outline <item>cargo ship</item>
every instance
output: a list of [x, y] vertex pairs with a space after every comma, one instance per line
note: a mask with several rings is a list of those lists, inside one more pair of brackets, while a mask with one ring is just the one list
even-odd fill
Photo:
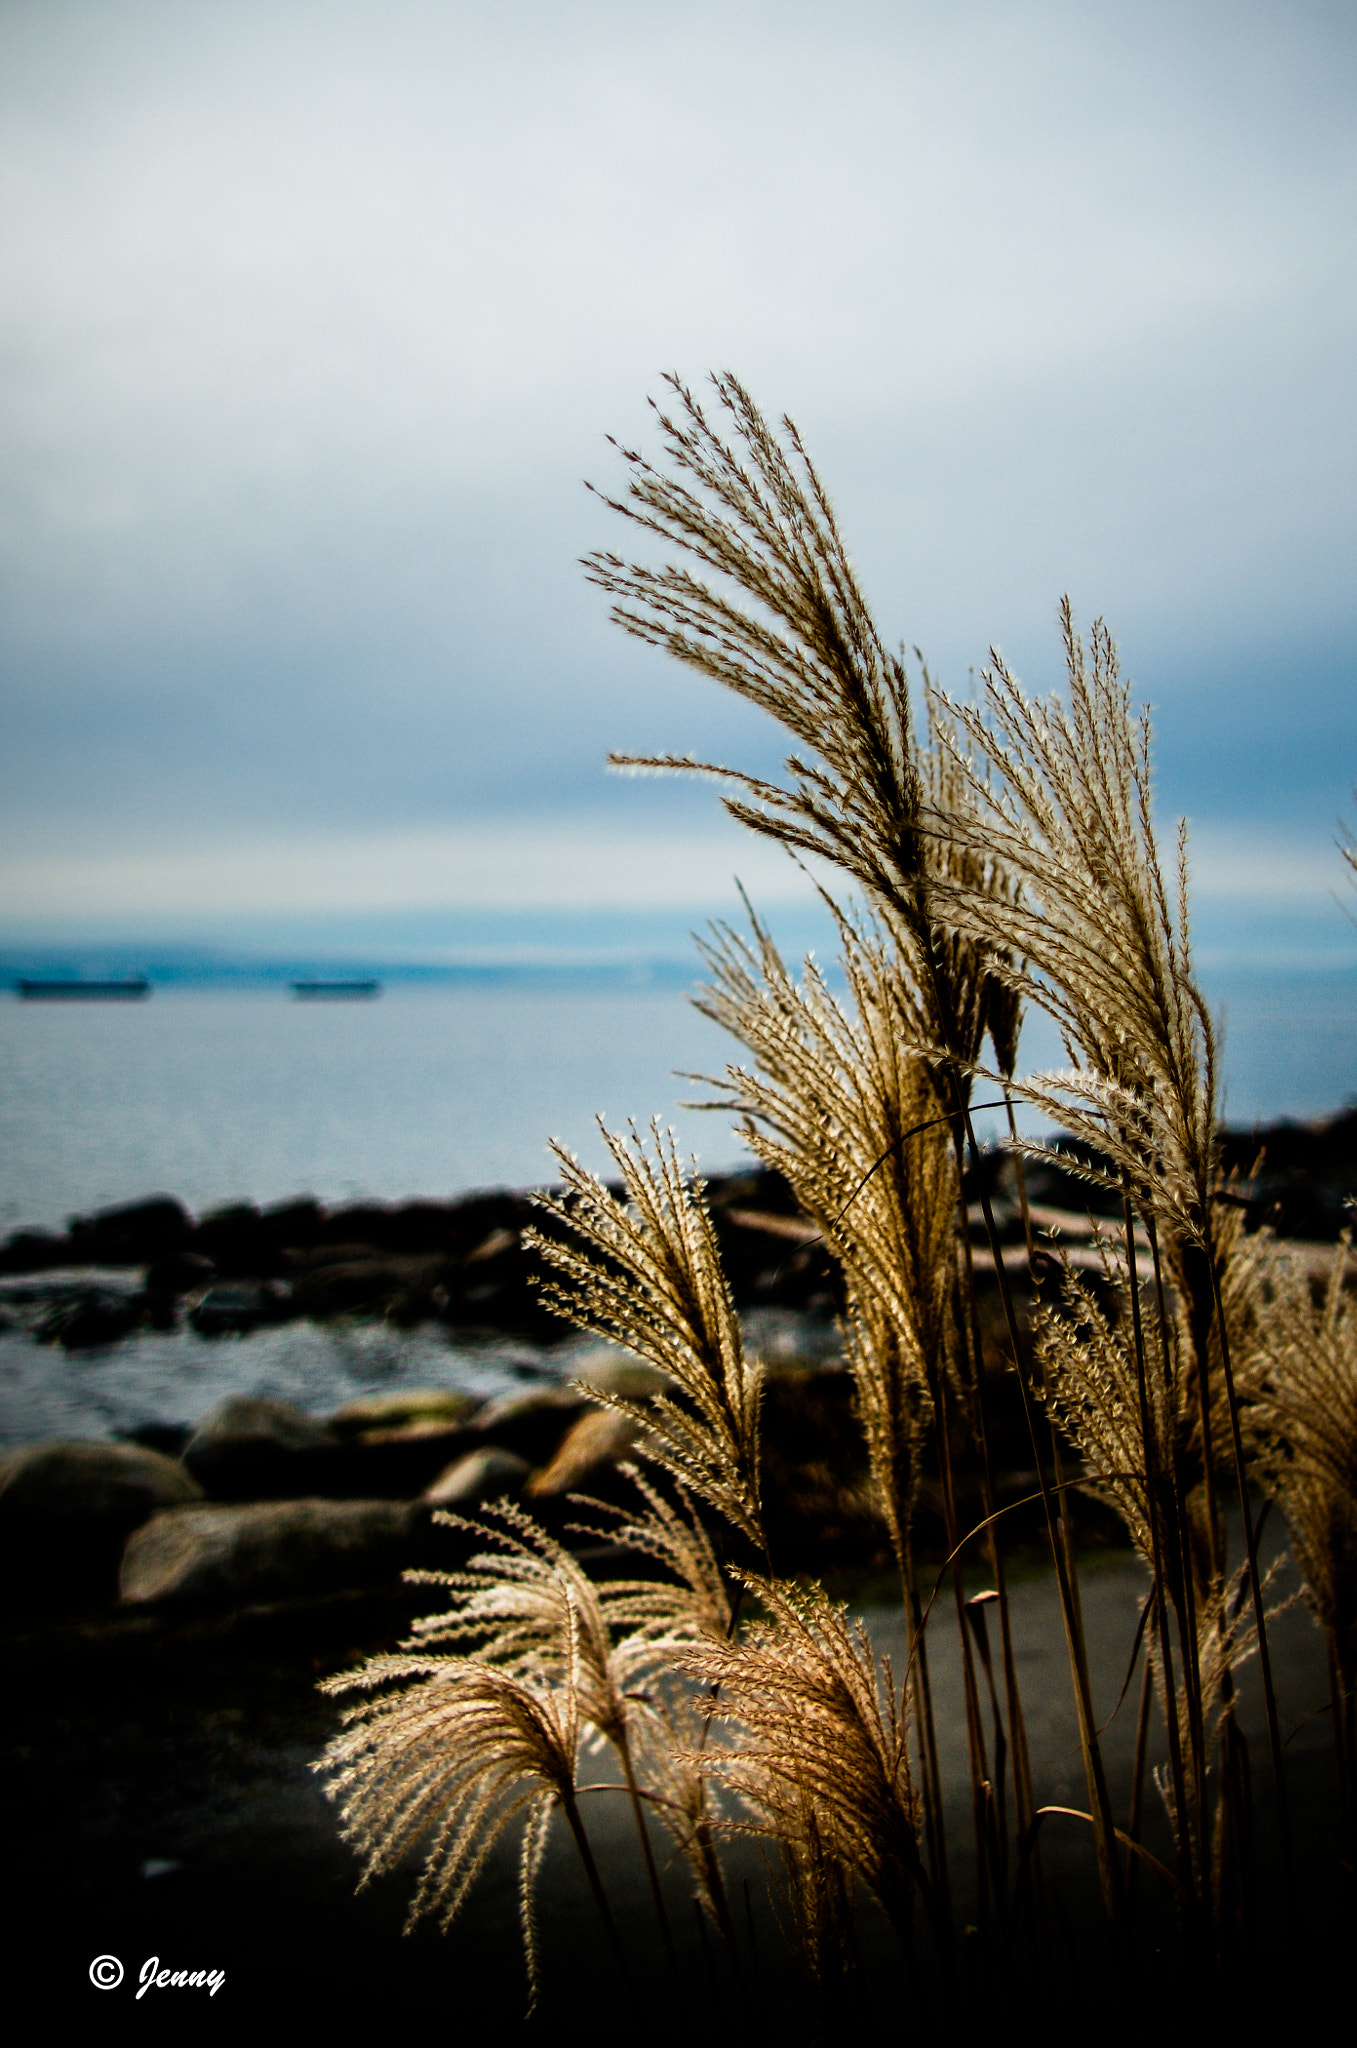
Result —
[[143, 976], [129, 979], [105, 981], [88, 979], [70, 980], [49, 979], [37, 980], [21, 978], [14, 983], [19, 1000], [87, 1001], [92, 1000], [137, 1000], [146, 998], [151, 993], [151, 984]]
[[375, 979], [317, 980], [293, 981], [291, 986], [295, 996], [302, 1000], [358, 1000], [374, 998], [381, 992], [381, 983]]

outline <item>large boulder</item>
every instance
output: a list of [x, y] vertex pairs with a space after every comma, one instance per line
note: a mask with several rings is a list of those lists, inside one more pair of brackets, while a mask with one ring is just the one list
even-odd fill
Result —
[[413, 1505], [384, 1501], [337, 1501], [311, 1498], [267, 1503], [181, 1507], [158, 1514], [133, 1534], [123, 1555], [119, 1596], [128, 1605], [174, 1604], [180, 1606], [246, 1605], [318, 1595], [396, 1578], [403, 1566], [413, 1562], [425, 1513]]
[[72, 1263], [141, 1266], [184, 1247], [192, 1232], [193, 1222], [181, 1203], [171, 1196], [161, 1195], [134, 1203], [102, 1210], [91, 1216], [71, 1218], [68, 1228]]
[[340, 1461], [340, 1448], [327, 1426], [288, 1403], [265, 1397], [234, 1397], [221, 1404], [199, 1426], [185, 1448], [182, 1461], [212, 1499], [223, 1501], [252, 1501], [288, 1499], [329, 1491]]
[[148, 1294], [168, 1295], [176, 1298], [203, 1290], [210, 1285], [216, 1270], [212, 1259], [191, 1250], [176, 1250], [153, 1260], [148, 1267], [145, 1278], [145, 1288]]
[[521, 1493], [531, 1471], [527, 1461], [511, 1452], [490, 1446], [469, 1453], [447, 1466], [423, 1495], [425, 1505], [447, 1509]]
[[393, 1432], [420, 1427], [428, 1429], [452, 1427], [467, 1423], [481, 1404], [476, 1397], [458, 1389], [410, 1389], [353, 1401], [328, 1418], [328, 1428], [342, 1439], [364, 1438], [376, 1432]]
[[483, 1440], [512, 1451], [535, 1466], [547, 1463], [572, 1423], [590, 1405], [578, 1391], [565, 1386], [552, 1386], [511, 1394], [488, 1404], [476, 1417], [475, 1429]]
[[72, 1263], [73, 1254], [69, 1238], [45, 1231], [21, 1230], [11, 1234], [0, 1248], [0, 1274], [17, 1274], [48, 1270]]
[[0, 1524], [7, 1524], [17, 1516], [33, 1520], [79, 1517], [112, 1518], [133, 1524], [164, 1507], [203, 1499], [203, 1490], [181, 1462], [135, 1443], [51, 1440], [0, 1454]]
[[[613, 1498], [619, 1488], [618, 1461], [631, 1457], [641, 1433], [639, 1425], [629, 1417], [608, 1408], [593, 1408], [577, 1417], [548, 1464], [531, 1478], [526, 1491], [531, 1499], [545, 1501], [581, 1492], [603, 1498]], [[633, 1496], [627, 1482], [622, 1482], [625, 1499]]]
[[326, 1490], [358, 1498], [416, 1498], [459, 1457], [482, 1446], [473, 1421], [481, 1404], [472, 1396], [450, 1390], [416, 1389], [354, 1402], [329, 1419], [329, 1428], [342, 1444], [342, 1485], [337, 1482]]
[[219, 1273], [228, 1278], [262, 1277], [278, 1271], [277, 1251], [272, 1234], [256, 1205], [248, 1203], [231, 1203], [200, 1217], [189, 1248], [211, 1260]]
[[350, 1312], [396, 1312], [408, 1323], [435, 1316], [438, 1306], [434, 1290], [445, 1269], [445, 1260], [438, 1254], [415, 1257], [387, 1256], [355, 1256], [313, 1264], [294, 1278], [291, 1291], [294, 1307], [299, 1313], [320, 1319]]
[[203, 1490], [179, 1461], [137, 1444], [49, 1441], [11, 1451], [0, 1457], [0, 1553], [11, 1598], [20, 1602], [110, 1597], [116, 1588], [118, 1561], [128, 1534], [158, 1511], [201, 1500]]
[[565, 1325], [546, 1305], [533, 1277], [538, 1273], [538, 1257], [523, 1244], [522, 1228], [529, 1215], [495, 1225], [481, 1241], [467, 1247], [460, 1262], [448, 1267], [443, 1290], [442, 1317], [454, 1325], [521, 1331], [546, 1341], [563, 1333]]
[[577, 1360], [573, 1378], [591, 1389], [631, 1399], [642, 1399], [658, 1393], [672, 1393], [678, 1384], [672, 1376], [661, 1371], [633, 1352], [615, 1344], [607, 1343], [589, 1349]]
[[209, 1286], [189, 1312], [189, 1320], [200, 1335], [211, 1338], [247, 1333], [263, 1324], [285, 1320], [292, 1311], [290, 1292], [281, 1282], [243, 1282], [237, 1281]]
[[89, 1288], [59, 1302], [38, 1323], [35, 1334], [41, 1342], [61, 1344], [67, 1350], [100, 1348], [118, 1342], [141, 1322], [145, 1303], [138, 1297], [101, 1288]]

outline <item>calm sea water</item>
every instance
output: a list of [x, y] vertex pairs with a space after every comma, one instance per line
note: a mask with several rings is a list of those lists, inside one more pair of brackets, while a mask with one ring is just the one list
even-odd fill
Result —
[[[163, 1190], [198, 1212], [229, 1200], [277, 1201], [308, 1192], [328, 1201], [446, 1195], [481, 1187], [537, 1185], [554, 1177], [546, 1139], [556, 1136], [598, 1170], [607, 1162], [593, 1119], [602, 1112], [612, 1125], [660, 1114], [710, 1171], [738, 1162], [742, 1151], [725, 1118], [679, 1107], [701, 1091], [674, 1071], [718, 1072], [737, 1048], [677, 991], [395, 985], [374, 1002], [304, 1005], [275, 990], [163, 989], [139, 1004], [55, 1005], [0, 999], [0, 1228], [63, 1225], [69, 1215]], [[1357, 970], [1216, 976], [1209, 991], [1223, 1015], [1228, 1114], [1232, 1122], [1319, 1116], [1338, 1108], [1357, 1091]], [[1064, 1064], [1053, 1034], [1038, 1018], [1023, 1040], [1026, 1065]]]
[[160, 1190], [177, 1195], [196, 1213], [236, 1198], [268, 1203], [306, 1192], [331, 1202], [449, 1195], [475, 1188], [542, 1184], [556, 1177], [546, 1140], [557, 1137], [598, 1170], [607, 1160], [593, 1120], [601, 1112], [613, 1126], [659, 1113], [715, 1168], [740, 1156], [727, 1124], [677, 1107], [697, 1091], [672, 1070], [719, 1070], [731, 1043], [676, 991], [555, 990], [395, 985], [374, 1002], [300, 1003], [279, 990], [159, 990], [143, 1004], [0, 1004], [0, 1225], [62, 1225], [68, 1215]]
[[[65, 1006], [0, 1001], [0, 1228], [62, 1225], [69, 1215], [164, 1190], [199, 1212], [232, 1199], [272, 1202], [309, 1192], [331, 1202], [447, 1195], [479, 1187], [542, 1184], [554, 1176], [545, 1138], [556, 1135], [598, 1170], [608, 1163], [592, 1119], [666, 1118], [708, 1171], [737, 1164], [743, 1153], [726, 1120], [678, 1106], [699, 1091], [673, 1071], [718, 1072], [734, 1047], [676, 991], [392, 986], [374, 1003], [306, 1006], [277, 991], [159, 990], [146, 1004]], [[54, 1435], [108, 1437], [147, 1422], [193, 1423], [227, 1393], [268, 1392], [321, 1414], [356, 1396], [405, 1384], [459, 1385], [487, 1395], [563, 1361], [521, 1345], [466, 1346], [441, 1332], [298, 1324], [212, 1344], [189, 1332], [139, 1336], [105, 1352], [67, 1355], [0, 1331], [0, 1444]], [[1228, 1112], [1235, 1123], [1331, 1113], [1357, 1092], [1357, 970], [1216, 977], [1209, 993], [1224, 1008]], [[1053, 1035], [1038, 1022], [1023, 1041], [1025, 1065], [1062, 1064]], [[761, 1333], [776, 1348], [786, 1333]]]

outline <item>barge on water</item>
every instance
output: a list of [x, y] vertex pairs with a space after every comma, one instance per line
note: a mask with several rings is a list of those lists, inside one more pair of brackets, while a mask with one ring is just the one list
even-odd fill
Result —
[[295, 981], [291, 984], [295, 997], [301, 1000], [361, 1000], [374, 998], [381, 993], [381, 983], [375, 979], [317, 980]]
[[121, 980], [103, 981], [86, 979], [68, 980], [47, 979], [39, 980], [20, 978], [14, 983], [19, 1000], [77, 1001], [106, 1000], [130, 1001], [148, 998], [152, 985], [143, 976]]

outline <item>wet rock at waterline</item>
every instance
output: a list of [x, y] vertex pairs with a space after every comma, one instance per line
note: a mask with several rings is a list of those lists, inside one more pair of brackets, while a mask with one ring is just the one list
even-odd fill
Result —
[[288, 1403], [267, 1398], [238, 1396], [221, 1404], [200, 1425], [183, 1451], [183, 1462], [211, 1498], [227, 1501], [254, 1501], [290, 1498], [327, 1490], [323, 1482], [335, 1466], [339, 1448], [328, 1426]]
[[625, 1499], [634, 1497], [630, 1482], [615, 1470], [619, 1462], [630, 1458], [642, 1434], [640, 1426], [632, 1417], [609, 1409], [591, 1408], [578, 1416], [558, 1446], [552, 1458], [531, 1480], [526, 1491], [533, 1500], [541, 1502], [580, 1492], [610, 1499], [620, 1488]]
[[415, 1498], [456, 1459], [484, 1446], [475, 1425], [444, 1424], [433, 1416], [398, 1427], [364, 1432], [343, 1445], [340, 1457], [327, 1469], [332, 1479], [327, 1491], [352, 1497]]
[[282, 1320], [294, 1312], [287, 1286], [277, 1282], [235, 1282], [210, 1286], [189, 1312], [189, 1320], [200, 1336], [217, 1337], [246, 1333], [265, 1324]]
[[509, 1451], [489, 1446], [469, 1453], [449, 1465], [425, 1491], [422, 1498], [426, 1506], [451, 1509], [521, 1493], [532, 1469], [527, 1461]]
[[589, 1405], [584, 1396], [572, 1388], [556, 1386], [510, 1395], [488, 1404], [476, 1417], [476, 1429], [482, 1437], [516, 1453], [534, 1467], [542, 1466], [551, 1456], [570, 1425]]
[[437, 1428], [454, 1427], [468, 1422], [481, 1405], [475, 1397], [458, 1389], [412, 1389], [350, 1402], [328, 1419], [328, 1427], [339, 1439], [365, 1439], [377, 1432], [395, 1432], [420, 1426]]
[[182, 1204], [175, 1198], [164, 1195], [101, 1210], [90, 1216], [72, 1218], [67, 1230], [74, 1264], [141, 1265], [183, 1249], [194, 1232], [194, 1222]]
[[[47, 1272], [95, 1263], [147, 1269], [147, 1291], [179, 1301], [188, 1296], [197, 1321], [204, 1304], [192, 1300], [206, 1288], [280, 1283], [277, 1294], [261, 1297], [248, 1312], [258, 1321], [300, 1313], [320, 1319], [347, 1314], [377, 1315], [404, 1326], [434, 1319], [451, 1327], [508, 1330], [548, 1343], [566, 1335], [566, 1326], [545, 1307], [535, 1281], [540, 1263], [523, 1242], [526, 1229], [544, 1220], [525, 1192], [502, 1190], [444, 1202], [362, 1203], [331, 1210], [310, 1196], [265, 1209], [248, 1202], [231, 1203], [194, 1220], [177, 1200], [161, 1196], [73, 1220], [66, 1234], [23, 1229], [0, 1245], [0, 1275]], [[711, 1178], [706, 1191], [737, 1299], [796, 1308], [833, 1306], [836, 1288], [819, 1236], [795, 1215], [790, 1192], [777, 1174], [761, 1171]], [[222, 1320], [214, 1333], [251, 1326], [250, 1322]]]
[[396, 1315], [398, 1320], [415, 1321], [432, 1319], [441, 1304], [440, 1285], [445, 1273], [445, 1261], [436, 1254], [412, 1258], [360, 1256], [314, 1265], [291, 1281], [291, 1300], [294, 1312], [324, 1319], [343, 1313], [376, 1310]]
[[142, 1322], [145, 1304], [140, 1297], [91, 1288], [59, 1303], [37, 1324], [35, 1334], [41, 1342], [60, 1345], [67, 1350], [96, 1349], [119, 1341]]
[[185, 1250], [177, 1250], [149, 1262], [146, 1270], [145, 1287], [148, 1293], [171, 1295], [177, 1300], [189, 1294], [200, 1294], [210, 1286], [217, 1272], [213, 1260], [198, 1252]]

